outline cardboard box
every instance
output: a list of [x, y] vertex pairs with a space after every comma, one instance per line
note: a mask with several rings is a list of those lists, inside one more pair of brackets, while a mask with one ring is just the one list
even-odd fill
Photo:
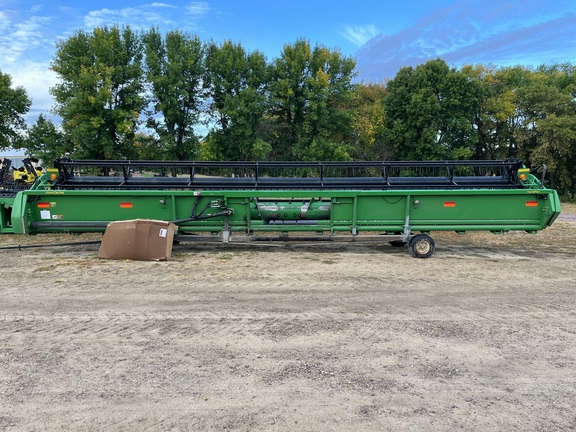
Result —
[[169, 222], [156, 220], [136, 219], [134, 220], [118, 221], [108, 224], [100, 246], [98, 256], [105, 259], [132, 260], [165, 260], [169, 259], [171, 255], [174, 235], [177, 230], [177, 226]]

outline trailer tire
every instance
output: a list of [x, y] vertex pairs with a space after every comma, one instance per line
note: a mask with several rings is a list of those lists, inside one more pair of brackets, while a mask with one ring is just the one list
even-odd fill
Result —
[[412, 256], [416, 258], [428, 258], [432, 256], [434, 252], [435, 248], [435, 244], [433, 239], [429, 236], [425, 234], [420, 234], [413, 236], [409, 243], [409, 251]]

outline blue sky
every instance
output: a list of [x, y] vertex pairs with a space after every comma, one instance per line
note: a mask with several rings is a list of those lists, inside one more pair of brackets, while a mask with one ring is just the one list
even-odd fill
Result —
[[0, 70], [11, 75], [14, 85], [24, 86], [34, 103], [28, 119], [34, 121], [40, 111], [48, 114], [53, 102], [47, 90], [56, 83], [57, 78], [48, 68], [55, 51], [55, 42], [70, 37], [78, 28], [90, 32], [95, 26], [129, 24], [136, 30], [157, 26], [163, 31], [176, 28], [197, 35], [203, 40], [223, 41], [228, 39], [241, 43], [248, 51], [261, 50], [270, 61], [279, 55], [284, 45], [303, 37], [311, 42], [333, 48], [357, 59], [359, 79], [381, 81], [393, 77], [400, 67], [422, 63], [431, 58], [443, 57], [450, 65], [459, 66], [466, 63], [480, 63], [504, 66], [516, 64], [529, 65], [569, 61], [574, 62], [576, 58], [576, 0], [526, 0], [518, 1], [496, 0], [437, 0], [431, 1], [417, 0], [400, 2], [374, 1], [340, 2], [317, 0], [280, 2], [271, 0], [143, 1], [102, 1], [54, 0], [50, 1], [0, 0]]

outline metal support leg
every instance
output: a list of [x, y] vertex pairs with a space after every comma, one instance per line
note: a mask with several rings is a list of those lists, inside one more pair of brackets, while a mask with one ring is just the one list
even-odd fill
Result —
[[230, 237], [231, 233], [229, 225], [229, 218], [227, 215], [225, 218], [225, 222], [224, 227], [222, 231], [222, 239], [223, 243], [228, 244], [230, 241]]

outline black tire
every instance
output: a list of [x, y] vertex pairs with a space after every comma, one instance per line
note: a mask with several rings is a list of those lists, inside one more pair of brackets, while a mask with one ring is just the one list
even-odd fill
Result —
[[403, 247], [407, 245], [407, 242], [400, 240], [392, 240], [388, 243], [394, 247]]
[[435, 244], [432, 238], [425, 234], [418, 234], [411, 239], [409, 243], [409, 251], [412, 256], [416, 258], [428, 258], [432, 256], [434, 252], [435, 248]]

